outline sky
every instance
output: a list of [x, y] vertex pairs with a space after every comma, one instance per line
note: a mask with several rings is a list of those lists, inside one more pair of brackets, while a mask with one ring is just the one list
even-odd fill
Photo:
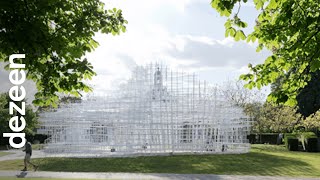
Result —
[[[85, 55], [93, 65], [95, 71], [99, 74], [88, 83], [95, 88], [95, 92], [103, 92], [113, 87], [129, 78], [131, 70], [138, 65], [145, 65], [149, 63], [161, 63], [166, 65], [175, 70], [183, 71], [189, 73], [196, 73], [201, 79], [206, 81], [210, 84], [214, 84], [218, 85], [229, 80], [238, 79], [240, 74], [248, 72], [248, 63], [257, 64], [262, 63], [269, 54], [267, 51], [255, 52], [256, 44], [249, 44], [245, 42], [236, 42], [230, 38], [225, 38], [224, 33], [225, 33], [224, 24], [226, 18], [220, 16], [210, 5], [210, 0], [137, 0], [133, 1], [125, 0], [102, 0], [106, 3], [106, 8], [117, 8], [122, 9], [124, 18], [128, 21], [127, 27], [127, 31], [118, 36], [108, 35], [97, 33], [95, 39], [100, 45], [95, 51]], [[244, 32], [248, 32], [252, 31], [255, 19], [259, 13], [251, 3], [242, 6], [239, 14], [242, 19], [248, 22], [249, 26]], [[1, 84], [0, 91], [4, 92], [8, 90], [11, 86], [8, 80], [8, 73], [1, 68], [0, 69]], [[36, 93], [33, 82], [26, 82], [26, 86], [29, 97], [29, 99], [33, 99], [32, 94]]]
[[[101, 45], [94, 52], [87, 55], [87, 58], [90, 59], [98, 74], [91, 83], [98, 92], [112, 87], [130, 76], [130, 71], [137, 65], [145, 65], [149, 63], [161, 62], [173, 69], [182, 71], [199, 75], [201, 80], [204, 80], [211, 84], [221, 84], [226, 81], [231, 80], [238, 79], [240, 74], [248, 72], [248, 63], [256, 64], [262, 63], [269, 53], [266, 50], [258, 54], [255, 49], [256, 45], [243, 42], [236, 42], [229, 38], [225, 38], [225, 32], [224, 25], [226, 18], [220, 16], [210, 5], [210, 1], [206, 0], [137, 0], [133, 1], [123, 0], [104, 1], [107, 8], [117, 8], [122, 9], [124, 18], [128, 21], [126, 33], [116, 36], [97, 34], [95, 38]], [[250, 24], [245, 32], [252, 31], [255, 19], [259, 13], [251, 3], [247, 5], [243, 5], [239, 15]]]

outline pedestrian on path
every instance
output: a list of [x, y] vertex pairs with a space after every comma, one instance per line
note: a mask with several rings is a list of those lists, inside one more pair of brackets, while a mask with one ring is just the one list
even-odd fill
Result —
[[36, 171], [38, 167], [38, 166], [30, 162], [32, 154], [32, 146], [30, 142], [27, 142], [25, 145], [25, 149], [23, 151], [25, 152], [24, 165], [25, 166], [23, 170], [21, 171], [27, 171], [27, 167], [29, 163], [30, 164], [34, 167], [34, 171]]

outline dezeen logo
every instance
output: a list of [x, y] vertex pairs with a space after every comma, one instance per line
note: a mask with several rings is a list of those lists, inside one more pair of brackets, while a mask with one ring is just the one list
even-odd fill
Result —
[[[25, 137], [25, 133], [20, 132], [23, 131], [26, 125], [26, 122], [23, 116], [25, 115], [25, 102], [20, 102], [25, 99], [26, 94], [26, 90], [25, 89], [22, 85], [26, 79], [26, 74], [24, 70], [23, 69], [25, 68], [25, 64], [19, 64], [14, 62], [15, 59], [20, 58], [25, 58], [25, 54], [12, 54], [9, 58], [9, 63], [10, 61], [9, 67], [11, 70], [9, 75], [9, 79], [10, 81], [14, 86], [10, 88], [9, 93], [10, 98], [11, 100], [9, 103], [9, 112], [10, 116], [15, 114], [9, 121], [9, 125], [10, 129], [14, 132], [10, 133], [3, 133], [3, 137], [9, 137], [9, 144], [14, 148], [21, 148], [25, 145], [26, 141]], [[21, 143], [17, 144], [12, 140], [15, 138], [21, 138]], [[16, 104], [17, 102], [22, 105], [20, 107]], [[16, 114], [19, 113], [19, 116]]]

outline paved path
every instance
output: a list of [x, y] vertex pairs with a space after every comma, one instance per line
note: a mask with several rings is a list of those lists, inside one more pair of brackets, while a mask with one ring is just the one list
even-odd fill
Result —
[[[21, 150], [10, 150], [6, 151], [2, 151], [2, 152], [6, 152], [13, 153], [8, 155], [2, 156], [0, 157], [0, 161], [12, 160], [19, 159], [24, 159], [25, 154], [26, 153]], [[37, 150], [33, 150], [32, 153], [32, 158], [36, 158], [45, 157], [45, 153], [42, 151]]]
[[31, 172], [9, 171], [0, 171], [0, 177], [19, 177], [24, 178], [22, 177], [47, 178], [73, 178], [96, 179], [131, 179], [136, 180], [134, 179], [141, 180], [149, 179], [156, 180], [165, 180], [170, 179], [177, 180], [181, 179], [186, 180], [316, 180], [316, 178], [299, 178], [285, 177], [263, 176], [245, 176], [223, 175], [201, 174], [175, 174], [153, 173], [91, 173], [69, 172], [47, 172], [43, 171], [35, 172]]

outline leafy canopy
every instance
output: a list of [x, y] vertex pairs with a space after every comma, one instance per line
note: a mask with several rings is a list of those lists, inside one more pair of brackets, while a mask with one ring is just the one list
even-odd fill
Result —
[[0, 2], [0, 61], [7, 62], [10, 54], [19, 53], [26, 54], [26, 58], [20, 62], [26, 63], [27, 77], [36, 82], [38, 91], [35, 96], [34, 104], [41, 106], [55, 105], [58, 100], [57, 92], [79, 96], [81, 91], [89, 92], [92, 89], [84, 83], [83, 80], [92, 78], [95, 74], [92, 66], [87, 59], [83, 57], [85, 53], [93, 51], [99, 44], [92, 38], [96, 32], [109, 33], [116, 35], [126, 30], [125, 24], [128, 22], [122, 17], [122, 11], [114, 8], [106, 11], [103, 3], [97, 0], [8, 0]]
[[257, 133], [284, 132], [292, 132], [302, 128], [308, 131], [315, 131], [320, 128], [320, 110], [313, 114], [305, 118], [303, 118], [302, 114], [296, 112], [298, 108], [284, 105], [277, 105], [269, 103], [264, 103], [264, 104], [257, 102], [253, 103], [249, 103], [245, 104], [244, 109], [244, 113], [251, 118], [252, 122], [252, 131]]
[[[268, 100], [279, 103], [284, 103], [288, 105], [297, 105], [296, 97], [303, 88], [307, 85], [311, 78], [311, 74], [320, 69], [320, 4], [318, 0], [253, 0], [255, 7], [260, 13], [256, 19], [256, 23], [253, 31], [247, 35], [243, 32], [243, 28], [247, 27], [247, 23], [242, 21], [238, 15], [241, 9], [241, 4], [249, 2], [247, 0], [212, 0], [211, 4], [213, 8], [219, 12], [221, 16], [229, 17], [225, 23], [226, 33], [226, 37], [230, 36], [237, 40], [245, 40], [248, 42], [258, 42], [257, 51], [260, 51], [264, 48], [272, 51], [272, 55], [267, 58], [263, 64], [259, 64], [255, 66], [248, 65], [251, 71], [247, 74], [241, 75], [240, 78], [247, 81], [246, 87], [250, 88], [264, 86], [275, 82], [281, 77], [281, 82], [280, 86], [269, 94]], [[234, 16], [230, 15], [234, 12]]]

